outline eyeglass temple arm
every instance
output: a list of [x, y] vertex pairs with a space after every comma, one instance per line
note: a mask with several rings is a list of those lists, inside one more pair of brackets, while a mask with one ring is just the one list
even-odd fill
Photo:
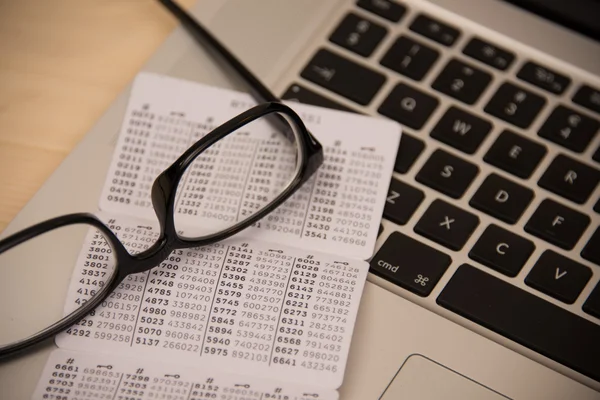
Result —
[[[205, 28], [193, 17], [175, 2], [171, 0], [158, 0], [161, 4], [177, 18], [181, 22], [183, 26], [201, 46], [209, 50], [215, 56], [224, 60], [221, 64], [227, 66], [250, 87], [251, 95], [259, 102], [281, 102], [281, 99], [274, 95], [251, 71]], [[321, 145], [308, 130], [310, 144], [316, 148], [321, 148]], [[291, 140], [293, 139], [283, 129], [283, 133]], [[282, 126], [290, 126], [285, 123]], [[279, 115], [277, 119], [282, 119]]]
[[170, 0], [157, 0], [179, 20], [187, 31], [203, 46], [211, 50], [225, 60], [225, 64], [230, 66], [240, 78], [250, 86], [252, 94], [259, 102], [270, 101], [280, 101], [280, 99], [276, 96], [237, 58], [220, 42], [194, 18], [176, 3]]

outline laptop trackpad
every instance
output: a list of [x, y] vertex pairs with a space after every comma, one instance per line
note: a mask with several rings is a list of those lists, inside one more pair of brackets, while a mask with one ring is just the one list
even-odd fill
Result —
[[381, 400], [412, 399], [426, 400], [451, 399], [505, 400], [507, 397], [456, 372], [421, 355], [411, 355], [402, 366], [380, 399]]

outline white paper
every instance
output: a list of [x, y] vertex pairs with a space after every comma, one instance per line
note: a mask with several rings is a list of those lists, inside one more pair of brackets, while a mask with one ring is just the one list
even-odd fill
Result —
[[[201, 363], [222, 371], [253, 374], [287, 382], [309, 382], [316, 386], [336, 388], [341, 385], [359, 303], [369, 266], [367, 262], [256, 241], [248, 241], [238, 238], [199, 248], [175, 250], [165, 262], [149, 271], [128, 276], [110, 296], [86, 318], [56, 337], [59, 348], [146, 357], [188, 364]], [[105, 266], [111, 262], [108, 245], [97, 238], [97, 232], [91, 229], [75, 269], [65, 307], [66, 314], [90, 298], [88, 294], [100, 288], [98, 274], [110, 270]], [[108, 225], [131, 251], [140, 251], [156, 240], [158, 228], [143, 220], [104, 217]], [[90, 257], [99, 254], [104, 258], [90, 265]]]
[[203, 400], [210, 399], [233, 400], [316, 400], [337, 400], [338, 394], [335, 390], [310, 387], [253, 376], [245, 376], [219, 372], [212, 368], [157, 362], [146, 359], [131, 359], [116, 355], [106, 355], [56, 350], [50, 355], [32, 398], [36, 400], [117, 400], [125, 399], [154, 400]]
[[[367, 259], [372, 255], [400, 139], [400, 126], [392, 121], [331, 110], [290, 102], [289, 106], [299, 113], [307, 127], [324, 147], [325, 161], [314, 178], [307, 182], [294, 196], [257, 224], [239, 235], [290, 246], [343, 255], [353, 258]], [[100, 201], [100, 209], [114, 214], [130, 215], [156, 220], [149, 193], [154, 179], [188, 148], [213, 128], [253, 106], [255, 102], [249, 95], [144, 72], [136, 78], [124, 121]], [[240, 219], [241, 195], [223, 195], [220, 189], [220, 195], [203, 197], [201, 206], [181, 207], [185, 195], [179, 196], [176, 212], [203, 210], [202, 224], [208, 226], [211, 221], [227, 213], [223, 211], [206, 211], [216, 208], [222, 209], [225, 201], [232, 204], [231, 216]], [[203, 159], [217, 171], [224, 169], [223, 156]], [[182, 214], [188, 224], [198, 224], [198, 218]], [[226, 181], [221, 177], [214, 183], [222, 186]]]

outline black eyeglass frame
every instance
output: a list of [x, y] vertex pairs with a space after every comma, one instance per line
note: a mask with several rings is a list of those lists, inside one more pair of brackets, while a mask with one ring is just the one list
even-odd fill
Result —
[[[24, 339], [0, 347], [0, 357], [7, 356], [37, 344], [68, 328], [87, 315], [106, 299], [128, 275], [148, 271], [167, 259], [171, 252], [178, 249], [206, 246], [228, 238], [253, 224], [271, 212], [296, 192], [317, 170], [323, 162], [323, 149], [321, 144], [309, 133], [301, 119], [290, 107], [278, 102], [267, 102], [256, 106], [231, 119], [213, 130], [195, 143], [155, 179], [151, 191], [152, 203], [160, 225], [159, 239], [146, 250], [134, 255], [130, 254], [109, 227], [92, 214], [86, 213], [69, 214], [47, 220], [20, 231], [0, 241], [0, 254], [26, 241], [53, 230], [70, 225], [81, 224], [91, 225], [101, 231], [110, 244], [115, 254], [115, 271], [109, 281], [88, 301], [80, 308], [44, 329]], [[177, 187], [186, 170], [199, 155], [212, 145], [251, 122], [274, 113], [278, 117], [285, 118], [299, 133], [293, 137], [298, 140], [299, 154], [297, 173], [281, 194], [260, 210], [232, 226], [213, 234], [197, 238], [187, 238], [179, 236], [175, 226], [174, 215]]]

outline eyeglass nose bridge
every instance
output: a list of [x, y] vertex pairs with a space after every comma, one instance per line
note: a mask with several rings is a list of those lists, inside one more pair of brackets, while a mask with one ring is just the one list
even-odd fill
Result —
[[178, 244], [179, 241], [175, 232], [172, 209], [172, 205], [173, 197], [178, 180], [177, 177], [181, 175], [180, 168], [172, 166], [160, 174], [155, 180], [151, 190], [151, 199], [160, 227], [160, 234], [158, 240], [149, 248], [138, 254], [132, 255], [127, 253], [125, 262], [119, 262], [119, 274], [124, 277], [130, 274], [145, 272], [157, 266], [168, 258], [172, 251], [180, 247]]
[[124, 275], [134, 274], [138, 273], [145, 272], [157, 266], [168, 258], [171, 253], [178, 247], [173, 244], [178, 239], [166, 236], [161, 236], [153, 245], [144, 251], [138, 254], [130, 255], [134, 262], [128, 262], [124, 263], [123, 268], [120, 272]]
[[155, 180], [152, 186], [151, 193], [151, 199], [155, 213], [159, 221], [161, 232], [161, 237], [165, 234], [168, 236], [174, 233], [174, 225], [172, 209], [173, 205], [168, 203], [174, 200], [173, 195], [179, 182], [178, 179], [183, 172], [179, 169], [172, 166], [171, 167], [162, 172]]

